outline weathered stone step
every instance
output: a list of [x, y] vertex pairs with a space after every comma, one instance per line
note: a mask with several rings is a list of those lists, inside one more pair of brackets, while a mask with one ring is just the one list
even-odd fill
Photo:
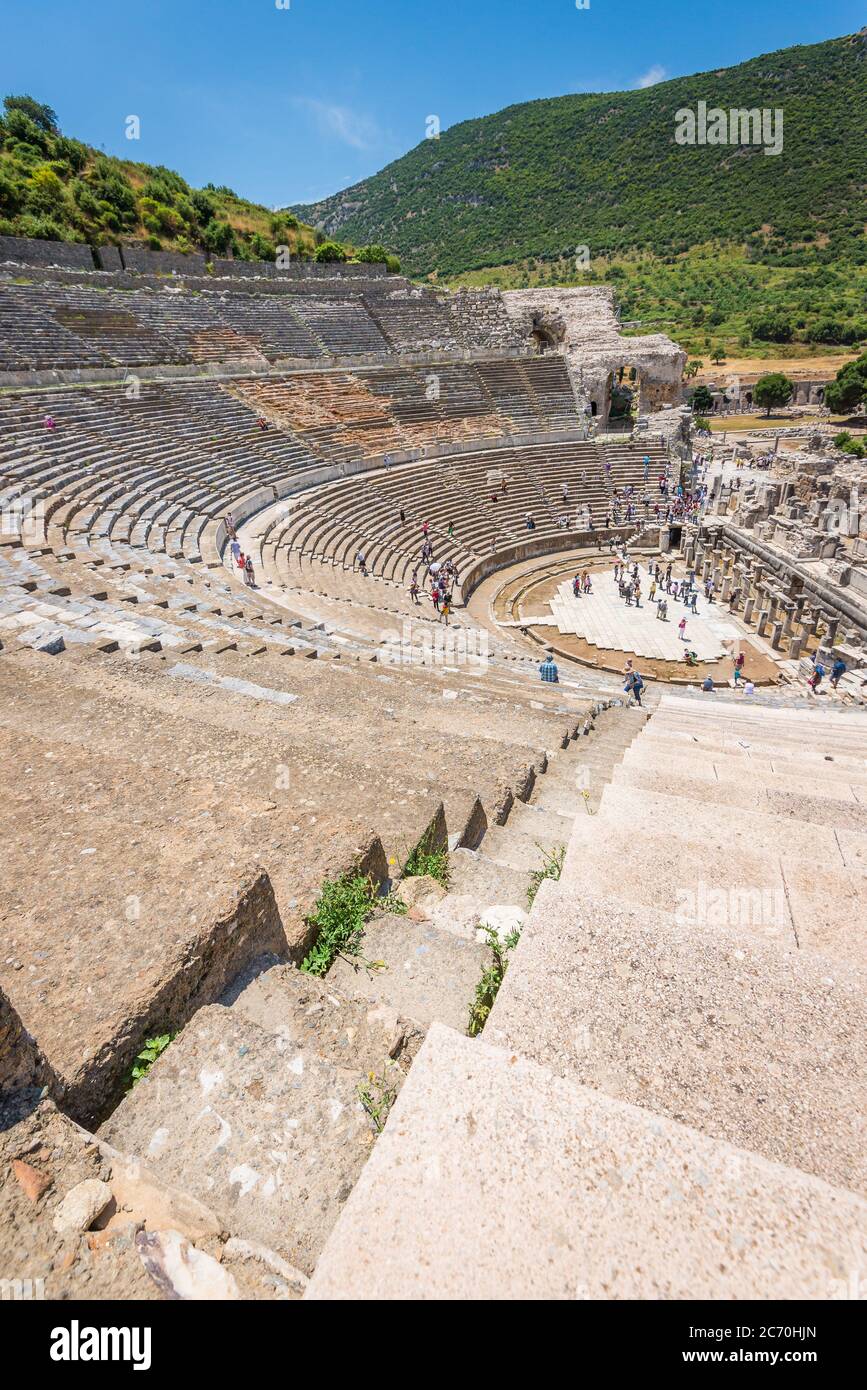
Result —
[[792, 816], [818, 825], [837, 826], [843, 823], [853, 830], [867, 831], [867, 805], [858, 802], [851, 788], [846, 785], [820, 787], [814, 783], [811, 791], [777, 787], [777, 778], [763, 784], [732, 778], [722, 781], [703, 775], [698, 768], [693, 776], [669, 773], [663, 768], [658, 771], [623, 764], [614, 770], [613, 785], [635, 788], [639, 796], [644, 789], [686, 799], [718, 802], [727, 806]]
[[529, 879], [528, 873], [498, 862], [489, 857], [484, 857], [477, 851], [460, 849], [449, 855], [449, 888], [451, 893], [469, 895], [485, 904], [500, 903], [525, 905]]
[[[660, 825], [653, 819], [608, 809], [605, 793], [599, 810], [594, 817], [576, 818], [561, 877], [563, 885], [593, 896], [609, 896], [676, 914], [685, 900], [700, 894], [746, 895], [758, 904], [751, 929], [777, 944], [819, 951], [854, 962], [867, 963], [867, 940], [863, 927], [864, 874], [859, 870], [832, 866], [787, 851], [785, 833], [773, 848], [745, 837], [735, 848], [729, 828], [710, 837], [691, 830], [688, 810], [677, 824]], [[617, 864], [617, 878], [611, 879], [610, 864]], [[640, 808], [643, 802], [632, 799], [626, 805]]]
[[383, 1134], [327, 1244], [305, 1297], [319, 1299], [826, 1299], [845, 1296], [846, 1278], [867, 1235], [867, 1204], [856, 1195], [623, 1101], [563, 1078], [507, 1049], [433, 1025]]
[[608, 898], [589, 898], [543, 883], [485, 1029], [485, 1039], [550, 1067], [555, 1072], [693, 1127], [867, 1196], [867, 1159], [861, 1139], [861, 1119], [867, 1106], [867, 980], [863, 971], [810, 952], [778, 948], [732, 923], [724, 926], [699, 900], [683, 919]]
[[538, 831], [517, 830], [508, 825], [504, 827], [490, 826], [478, 850], [481, 856], [526, 872], [542, 867], [545, 855], [566, 844], [568, 837], [559, 830], [553, 833], [540, 827]]
[[552, 836], [556, 842], [565, 843], [568, 839], [571, 830], [572, 816], [547, 808], [544, 802], [545, 789], [545, 777], [537, 779], [533, 800], [529, 803], [516, 803], [511, 811], [505, 828], [521, 833], [532, 840], [542, 835]]
[[587, 774], [581, 774], [580, 781], [576, 772], [576, 780], [570, 783], [565, 780], [544, 785], [534, 803], [563, 818], [568, 818], [571, 826], [576, 815], [586, 814], [584, 791], [588, 793], [586, 801], [592, 810], [597, 809], [608, 782], [608, 773], [598, 769], [590, 769]]
[[371, 1006], [366, 1000], [349, 999], [341, 995], [332, 981], [308, 974], [291, 965], [277, 964], [233, 988], [221, 1001], [262, 1028], [301, 1048], [308, 1048], [338, 1067], [357, 1070], [362, 1074], [381, 1070], [388, 1058], [398, 1062], [405, 1072], [424, 1038], [424, 1029], [412, 1019], [402, 1017], [384, 1005]]
[[[306, 1273], [310, 1273], [327, 1236], [370, 1151], [375, 1133], [359, 1099], [359, 1072], [334, 1066], [311, 1049], [266, 1031], [234, 1009], [216, 1005], [201, 1009], [100, 1129], [100, 1138], [142, 1160], [160, 1177], [206, 1202], [237, 1235], [263, 1244]], [[393, 1067], [391, 1074], [399, 1081], [402, 1075]]]
[[486, 945], [438, 928], [427, 922], [416, 922], [407, 916], [378, 912], [366, 923], [359, 957], [339, 957], [328, 972], [327, 981], [348, 998], [385, 1006], [426, 1026], [436, 1019], [462, 1031], [466, 1029], [469, 1006], [484, 967], [490, 963], [490, 951]]

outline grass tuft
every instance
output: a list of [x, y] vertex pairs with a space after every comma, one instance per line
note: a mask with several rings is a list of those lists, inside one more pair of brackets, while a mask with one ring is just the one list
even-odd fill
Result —
[[491, 964], [484, 969], [480, 980], [476, 987], [475, 996], [469, 1007], [468, 1036], [474, 1037], [481, 1033], [487, 1021], [508, 966], [508, 956], [520, 940], [520, 932], [515, 930], [508, 934], [502, 941], [496, 931], [485, 923], [481, 923], [491, 950], [492, 956]]
[[565, 845], [557, 845], [550, 852], [542, 851], [543, 863], [541, 867], [532, 871], [530, 875], [530, 883], [527, 893], [527, 904], [530, 909], [541, 884], [547, 879], [558, 881], [560, 877], [565, 856]]
[[422, 841], [411, 853], [404, 868], [404, 877], [421, 876], [431, 876], [444, 887], [448, 886], [449, 872], [448, 850], [444, 849], [432, 850], [426, 841]]
[[370, 876], [346, 875], [338, 879], [326, 881], [315, 906], [307, 921], [318, 930], [317, 940], [301, 965], [302, 971], [319, 976], [325, 975], [338, 954], [357, 956], [360, 951], [364, 923], [377, 904], [378, 899], [376, 886]]

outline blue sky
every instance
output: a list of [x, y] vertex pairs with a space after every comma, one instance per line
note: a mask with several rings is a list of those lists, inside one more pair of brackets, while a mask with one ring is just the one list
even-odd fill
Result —
[[[591, 0], [589, 9], [578, 10], [574, 0], [290, 0], [236, 0], [85, 0], [3, 0], [0, 52], [0, 94], [26, 92], [56, 108], [64, 131], [119, 156], [176, 168], [191, 184], [226, 183], [242, 195], [271, 206], [318, 199], [378, 170], [424, 138], [426, 117], [438, 115], [442, 127], [521, 101], [569, 92], [620, 90], [741, 61], [764, 52], [853, 32], [865, 24], [864, 0], [730, 0], [700, 4], [693, 0]], [[126, 116], [140, 116], [141, 140], [125, 139]]]

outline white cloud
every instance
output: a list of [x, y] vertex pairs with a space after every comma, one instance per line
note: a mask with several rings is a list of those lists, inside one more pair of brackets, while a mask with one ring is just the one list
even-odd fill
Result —
[[370, 150], [380, 142], [380, 131], [375, 121], [369, 116], [346, 107], [324, 102], [314, 98], [299, 97], [293, 99], [295, 105], [310, 112], [322, 134], [333, 137], [352, 148], [359, 150]]
[[636, 80], [636, 87], [640, 89], [648, 88], [664, 80], [667, 75], [667, 71], [665, 67], [659, 64], [654, 64], [640, 77]]

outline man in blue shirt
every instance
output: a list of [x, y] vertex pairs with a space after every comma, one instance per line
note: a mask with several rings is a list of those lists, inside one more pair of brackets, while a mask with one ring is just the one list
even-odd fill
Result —
[[559, 683], [558, 669], [553, 659], [553, 653], [550, 651], [546, 651], [544, 660], [539, 667], [540, 679], [545, 683]]

